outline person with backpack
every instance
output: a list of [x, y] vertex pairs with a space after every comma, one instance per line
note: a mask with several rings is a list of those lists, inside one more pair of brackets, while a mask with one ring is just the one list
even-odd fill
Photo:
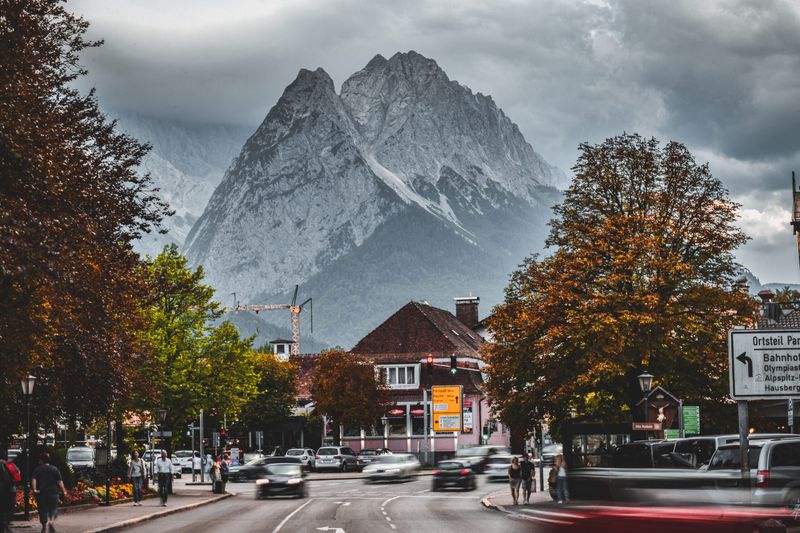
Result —
[[50, 454], [46, 452], [40, 453], [40, 463], [32, 473], [32, 490], [37, 502], [40, 521], [42, 525], [41, 533], [51, 532], [55, 531], [54, 523], [57, 517], [58, 511], [59, 493], [66, 495], [66, 492], [60, 471], [54, 466], [50, 464]]
[[525, 454], [524, 458], [520, 466], [521, 472], [521, 479], [523, 495], [523, 500], [524, 504], [529, 504], [529, 502], [532, 491], [535, 491], [535, 471], [534, 464], [531, 460], [529, 455]]
[[0, 453], [0, 533], [6, 533], [10, 532], [10, 524], [16, 505], [16, 491], [17, 487], [21, 482], [21, 474], [19, 470], [13, 462], [7, 462], [7, 456], [5, 450]]

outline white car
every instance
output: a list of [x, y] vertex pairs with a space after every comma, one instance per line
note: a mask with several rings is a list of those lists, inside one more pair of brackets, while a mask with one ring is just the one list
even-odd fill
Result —
[[82, 446], [76, 446], [68, 449], [66, 456], [67, 463], [70, 469], [93, 468], [96, 466], [95, 462], [96, 456], [94, 448]]
[[293, 457], [299, 457], [302, 463], [304, 470], [314, 470], [315, 458], [315, 454], [314, 450], [310, 449], [298, 448], [288, 449], [285, 455]]
[[193, 454], [191, 450], [178, 450], [173, 453], [172, 457], [177, 459], [179, 465], [182, 473], [191, 473], [192, 469], [192, 460]]
[[[145, 463], [149, 477], [153, 480], [155, 476], [153, 474], [155, 467], [155, 462], [160, 458], [162, 450], [158, 449], [148, 450], [150, 449], [144, 451], [141, 457]], [[178, 458], [173, 455], [171, 459], [171, 466], [172, 476], [176, 478], [182, 478], [182, 470]]]
[[366, 481], [396, 480], [409, 479], [420, 469], [420, 463], [416, 456], [407, 453], [384, 455], [376, 457], [374, 461], [364, 467], [363, 472]]

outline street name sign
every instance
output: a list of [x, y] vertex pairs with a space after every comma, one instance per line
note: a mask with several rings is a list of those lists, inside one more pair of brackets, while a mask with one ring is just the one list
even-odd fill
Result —
[[452, 386], [440, 386], [435, 385], [431, 387], [432, 395], [433, 430], [437, 432], [460, 432], [462, 428], [462, 386], [458, 385]]
[[754, 330], [740, 329], [729, 331], [729, 368], [731, 397], [735, 400], [748, 400], [790, 398], [800, 398], [800, 330]]
[[632, 429], [635, 431], [659, 431], [663, 428], [661, 422], [632, 422]]

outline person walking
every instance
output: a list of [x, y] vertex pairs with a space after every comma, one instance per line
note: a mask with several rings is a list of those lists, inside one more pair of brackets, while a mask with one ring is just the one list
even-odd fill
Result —
[[10, 525], [16, 505], [16, 493], [17, 481], [14, 473], [19, 477], [19, 472], [14, 464], [6, 461], [7, 456], [5, 451], [0, 451], [0, 533], [10, 533]]
[[166, 450], [162, 450], [160, 458], [156, 461], [155, 468], [155, 472], [157, 476], [158, 490], [162, 506], [166, 506], [169, 493], [170, 483], [172, 472], [172, 464], [167, 455]]
[[531, 496], [531, 492], [535, 490], [535, 470], [534, 465], [528, 454], [526, 454], [520, 466], [521, 472], [521, 483], [523, 494], [523, 500], [524, 504], [528, 504]]
[[41, 532], [44, 533], [48, 531], [55, 532], [54, 524], [57, 517], [57, 513], [59, 497], [59, 493], [66, 495], [66, 492], [60, 471], [54, 466], [50, 464], [50, 454], [44, 451], [40, 456], [40, 464], [34, 470], [32, 474], [32, 491], [36, 499], [37, 503], [40, 522], [42, 526]]
[[514, 505], [518, 505], [519, 495], [519, 490], [521, 482], [521, 469], [518, 457], [514, 457], [508, 471], [508, 475], [512, 498]]
[[146, 476], [146, 467], [143, 460], [140, 457], [137, 451], [133, 451], [131, 460], [128, 471], [128, 478], [130, 479], [133, 486], [133, 506], [141, 506], [143, 486], [145, 486]]
[[569, 500], [568, 482], [566, 465], [564, 461], [563, 455], [560, 454], [556, 457], [554, 469], [556, 470], [556, 489], [557, 503], [561, 503], [568, 502]]
[[212, 464], [210, 471], [210, 478], [212, 486], [212, 493], [220, 493], [221, 491], [222, 482], [221, 471], [219, 462], [215, 461]]

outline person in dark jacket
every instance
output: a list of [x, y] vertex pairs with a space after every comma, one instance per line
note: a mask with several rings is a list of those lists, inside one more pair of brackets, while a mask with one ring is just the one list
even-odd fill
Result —
[[40, 463], [32, 474], [32, 490], [35, 497], [36, 497], [42, 533], [55, 531], [54, 523], [57, 517], [58, 511], [59, 493], [66, 495], [66, 491], [59, 469], [50, 464], [50, 454], [44, 451], [40, 456]]
[[535, 471], [534, 464], [529, 455], [526, 453], [520, 466], [521, 472], [522, 495], [524, 504], [528, 504], [530, 499], [531, 494], [535, 489]]

